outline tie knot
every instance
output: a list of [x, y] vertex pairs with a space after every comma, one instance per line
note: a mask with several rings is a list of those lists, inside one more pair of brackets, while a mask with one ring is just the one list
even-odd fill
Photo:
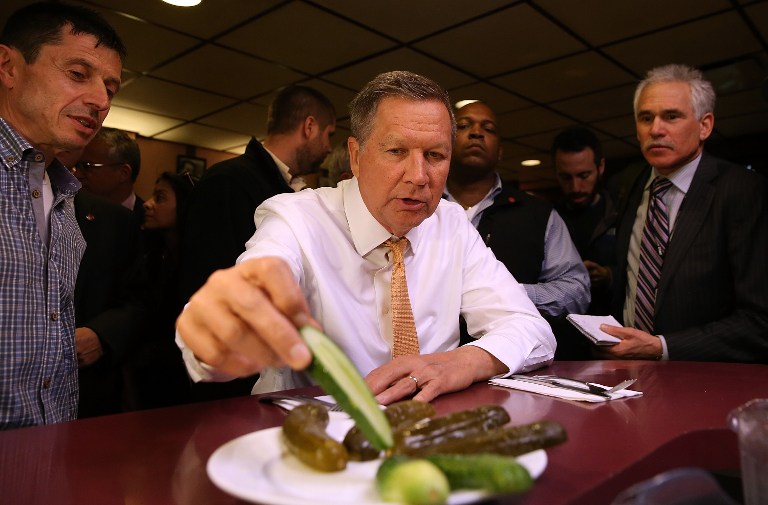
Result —
[[404, 253], [405, 249], [409, 242], [407, 238], [402, 238], [396, 241], [392, 239], [385, 241], [385, 245], [390, 248], [394, 256], [394, 263], [403, 263]]
[[650, 190], [653, 197], [661, 197], [670, 189], [672, 185], [671, 181], [667, 178], [663, 177], [656, 177], [652, 182]]

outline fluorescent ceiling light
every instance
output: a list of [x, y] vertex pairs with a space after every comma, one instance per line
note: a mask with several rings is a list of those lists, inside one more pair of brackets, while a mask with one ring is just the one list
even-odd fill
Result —
[[530, 167], [537, 166], [541, 164], [541, 161], [537, 159], [530, 159], [528, 160], [523, 160], [521, 163], [522, 166]]
[[200, 4], [202, 0], [162, 0], [166, 3], [177, 6], [184, 7], [191, 7]]
[[465, 106], [478, 101], [477, 99], [466, 99], [468, 100], [463, 100], [456, 102], [455, 107], [457, 109], [459, 109]]

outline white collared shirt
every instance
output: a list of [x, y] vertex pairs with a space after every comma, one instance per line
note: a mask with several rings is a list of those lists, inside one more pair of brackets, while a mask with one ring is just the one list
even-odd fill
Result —
[[[368, 211], [359, 192], [357, 179], [353, 178], [334, 188], [324, 188], [274, 196], [256, 210], [256, 231], [237, 263], [258, 257], [279, 256], [287, 262], [307, 298], [311, 313], [349, 357], [363, 376], [391, 360], [390, 280], [392, 265], [383, 242], [392, 237]], [[411, 244], [405, 255], [406, 278], [422, 354], [449, 351], [459, 344], [459, 313], [466, 317], [470, 334], [484, 336], [471, 344], [485, 349], [507, 365], [511, 373], [534, 369], [552, 362], [556, 344], [550, 327], [541, 317], [521, 286], [485, 245], [459, 205], [441, 200], [435, 213], [405, 235]], [[262, 373], [253, 393], [304, 386], [312, 383], [303, 374], [284, 369], [269, 369]], [[209, 370], [197, 370], [191, 365], [190, 374], [197, 379], [211, 380]]]

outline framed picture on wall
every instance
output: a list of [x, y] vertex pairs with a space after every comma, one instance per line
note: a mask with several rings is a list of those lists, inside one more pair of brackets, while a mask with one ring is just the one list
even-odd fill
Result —
[[206, 168], [206, 159], [202, 158], [185, 155], [177, 155], [177, 174], [188, 173], [194, 178], [198, 179], [202, 176]]

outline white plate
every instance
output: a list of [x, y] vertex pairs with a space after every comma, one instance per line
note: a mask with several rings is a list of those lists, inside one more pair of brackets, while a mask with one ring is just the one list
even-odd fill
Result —
[[[304, 505], [311, 503], [318, 505], [389, 505], [380, 500], [374, 486], [374, 478], [381, 460], [358, 463], [350, 462], [345, 470], [340, 472], [326, 473], [313, 470], [285, 452], [281, 440], [281, 427], [276, 427], [251, 433], [235, 439], [219, 447], [211, 456], [207, 465], [207, 472], [214, 484], [224, 491], [241, 499], [267, 505]], [[546, 451], [539, 450], [519, 457], [518, 461], [527, 468], [534, 479], [542, 474], [547, 465]], [[329, 434], [340, 441], [353, 424], [346, 414], [332, 412], [328, 430]], [[476, 500], [483, 494], [476, 491], [460, 491], [451, 494], [448, 504], [461, 504]]]

